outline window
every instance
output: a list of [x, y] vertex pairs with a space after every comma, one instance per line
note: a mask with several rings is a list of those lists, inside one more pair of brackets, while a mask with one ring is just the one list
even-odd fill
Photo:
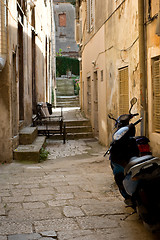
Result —
[[119, 113], [122, 114], [127, 114], [129, 110], [129, 89], [128, 84], [129, 80], [128, 75], [128, 67], [123, 67], [125, 68], [122, 68], [118, 70], [119, 72]]
[[94, 29], [95, 14], [95, 0], [87, 0], [87, 31], [90, 32]]
[[63, 13], [59, 14], [59, 26], [62, 27], [66, 27], [66, 13]]
[[101, 70], [101, 81], [103, 81], [103, 70]]
[[160, 133], [160, 57], [153, 59], [153, 71], [152, 75], [153, 75], [152, 79], [153, 95], [153, 127], [154, 131]]

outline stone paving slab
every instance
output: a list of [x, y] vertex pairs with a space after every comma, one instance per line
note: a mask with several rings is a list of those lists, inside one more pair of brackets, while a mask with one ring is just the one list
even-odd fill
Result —
[[63, 212], [66, 217], [76, 217], [85, 216], [84, 212], [80, 209], [82, 208], [71, 206], [66, 206], [63, 208]]
[[79, 229], [79, 227], [75, 219], [69, 218], [63, 218], [61, 219], [53, 219], [49, 220], [35, 221], [34, 224], [36, 232], [45, 231], [51, 231], [49, 230], [54, 229], [56, 231], [61, 231], [68, 230], [72, 231], [78, 229]]
[[11, 219], [9, 220], [13, 220], [17, 222], [23, 222], [28, 221], [32, 223], [34, 221], [43, 220], [47, 220], [55, 218], [62, 218], [63, 216], [62, 211], [60, 207], [50, 207], [50, 208], [32, 209], [11, 209], [8, 213], [8, 217]]
[[28, 234], [20, 234], [10, 235], [8, 236], [8, 240], [50, 240], [57, 239], [57, 233], [54, 231], [49, 231], [47, 232], [34, 233]]
[[41, 236], [41, 235], [37, 233], [33, 233], [31, 234], [17, 234], [8, 236], [8, 240], [36, 240], [40, 238]]
[[8, 236], [0, 236], [0, 240], [8, 240], [7, 237]]
[[92, 229], [102, 229], [111, 228], [113, 229], [118, 227], [119, 225], [119, 223], [115, 220], [110, 218], [112, 217], [109, 216], [89, 216], [85, 217], [82, 217], [76, 218], [79, 226], [80, 226], [80, 228], [85, 230]]
[[0, 234], [3, 235], [19, 234], [24, 233], [32, 233], [32, 227], [31, 223], [26, 223], [22, 222], [16, 223], [18, 222], [12, 222], [9, 220], [7, 221], [5, 221], [1, 222], [0, 227]]
[[124, 202], [118, 201], [114, 199], [115, 200], [111, 202], [103, 203], [99, 202], [99, 204], [91, 204], [93, 205], [89, 204], [85, 205], [82, 206], [82, 210], [87, 214], [85, 215], [93, 215], [91, 216], [98, 215], [108, 215], [119, 214], [123, 214], [125, 213]]
[[[68, 240], [78, 238], [82, 238], [88, 236], [92, 236], [92, 238], [94, 234], [95, 236], [95, 234], [94, 230], [74, 230], [72, 231], [66, 231], [64, 232], [62, 231], [58, 233], [58, 239], [61, 240]], [[90, 239], [92, 239], [91, 237]], [[97, 240], [99, 240], [98, 238]]]
[[[49, 144], [53, 154], [56, 148], [56, 157], [50, 157], [47, 161], [36, 164], [23, 164], [13, 162], [12, 164], [0, 166], [0, 240], [19, 240], [18, 237], [23, 236], [23, 240], [29, 235], [31, 240], [35, 240], [34, 237], [38, 234], [37, 240], [48, 240], [52, 239], [63, 240], [115, 240], [119, 239], [130, 240], [159, 240], [159, 236], [154, 235], [145, 229], [137, 214], [130, 215], [134, 210], [125, 207], [123, 200], [119, 193], [113, 178], [108, 159], [103, 158], [103, 154], [105, 150], [104, 146], [99, 145], [97, 141], [89, 140], [79, 140], [70, 142], [65, 150], [68, 156], [64, 157], [64, 144], [57, 142], [57, 146]], [[53, 231], [58, 235], [54, 237], [47, 236], [43, 236], [39, 233]], [[76, 145], [75, 155], [72, 156], [71, 151]]]

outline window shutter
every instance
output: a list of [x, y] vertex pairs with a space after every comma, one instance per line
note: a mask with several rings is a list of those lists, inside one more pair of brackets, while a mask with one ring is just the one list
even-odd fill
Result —
[[129, 93], [128, 80], [129, 82], [128, 75], [128, 67], [126, 67], [122, 69], [119, 69], [119, 113], [122, 114], [127, 114], [129, 110]]
[[159, 60], [155, 60], [153, 64], [153, 119], [154, 117], [153, 121], [154, 127], [155, 132], [160, 132], [160, 58]]
[[87, 0], [87, 32], [90, 32], [90, 0]]
[[93, 0], [90, 0], [90, 31], [92, 31], [94, 26], [94, 5], [92, 4], [94, 4]]
[[82, 40], [82, 36], [83, 38], [82, 33], [83, 29], [82, 28], [82, 7], [80, 7], [80, 17], [79, 22], [80, 26], [79, 31], [79, 38], [81, 42]]

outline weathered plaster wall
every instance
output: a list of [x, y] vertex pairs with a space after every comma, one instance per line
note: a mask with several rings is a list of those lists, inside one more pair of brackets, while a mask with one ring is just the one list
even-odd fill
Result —
[[[118, 69], [128, 66], [129, 74], [129, 100], [133, 97], [137, 97], [139, 103], [135, 105], [133, 111], [140, 113], [140, 93], [139, 70], [139, 55], [138, 34], [138, 1], [126, 1], [117, 9], [118, 1], [115, 6], [115, 11], [111, 18], [109, 18], [112, 11], [108, 8], [108, 20], [105, 25], [105, 36], [106, 64], [106, 79], [107, 85], [106, 92], [107, 112], [112, 112], [116, 119], [119, 115], [119, 80]], [[114, 122], [108, 118], [107, 124], [109, 136], [107, 137], [111, 140], [112, 131]], [[139, 129], [136, 133], [139, 134]]]
[[[13, 150], [19, 143], [19, 102], [19, 61], [18, 30], [17, 7], [17, 0], [13, 0], [8, 2], [8, 9], [11, 11], [7, 11], [8, 17], [8, 30], [7, 28], [8, 36], [8, 48], [7, 61], [5, 66], [2, 72], [0, 72], [0, 142], [0, 162], [11, 162]], [[46, 53], [46, 38], [47, 40], [47, 65], [47, 71], [49, 71], [49, 43], [51, 31], [50, 7], [50, 3], [51, 2], [47, 1], [47, 8], [42, 0], [37, 2], [35, 18], [36, 24], [35, 28], [36, 32], [36, 78], [37, 84], [36, 93], [38, 101], [46, 101], [46, 79], [45, 63]], [[32, 121], [32, 37], [31, 14], [30, 7], [28, 6], [27, 16], [24, 16], [23, 37], [23, 59], [24, 81], [24, 115], [23, 126], [31, 125]], [[51, 85], [51, 79], [48, 79], [48, 84], [49, 90]], [[46, 74], [50, 77], [49, 73]], [[51, 93], [50, 98], [51, 100]]]
[[[124, 67], [128, 66], [129, 72], [129, 99], [137, 96], [138, 102], [134, 107], [133, 112], [140, 112], [140, 92], [139, 69], [139, 53], [138, 30], [138, 1], [126, 1], [124, 2], [119, 0], [113, 3], [114, 2], [110, 0], [102, 6], [105, 11], [101, 12], [100, 9], [103, 1], [95, 1], [96, 10], [95, 27], [91, 33], [86, 32], [86, 4], [82, 2], [83, 15], [83, 30], [84, 34], [83, 38], [82, 57], [82, 80], [84, 83], [84, 110], [87, 115], [87, 105], [86, 101], [87, 97], [87, 77], [91, 76], [92, 88], [92, 96], [91, 100], [92, 104], [92, 109], [91, 120], [93, 128], [94, 126], [94, 87], [93, 85], [94, 71], [97, 70], [98, 76], [98, 107], [99, 141], [107, 145], [111, 139], [113, 124], [112, 120], [107, 118], [108, 113], [112, 112], [116, 118], [119, 116], [119, 80], [118, 69]], [[103, 70], [104, 75], [104, 79], [101, 83], [101, 70]], [[137, 130], [137, 134], [140, 134], [140, 125]], [[91, 63], [95, 60], [95, 66]], [[102, 26], [99, 31], [97, 31], [101, 25]]]
[[[98, 78], [98, 118], [99, 134], [99, 138], [100, 142], [105, 143], [106, 143], [107, 138], [106, 119], [106, 104], [105, 99], [106, 91], [105, 62], [105, 47], [104, 42], [105, 44], [104, 38], [105, 34], [104, 33], [104, 26], [103, 26], [92, 39], [85, 47], [83, 51], [82, 58], [83, 59], [82, 64], [82, 78], [84, 89], [84, 110], [87, 116], [87, 77], [91, 77], [91, 119], [92, 127], [94, 128], [94, 96], [94, 82], [93, 80], [94, 76], [94, 72], [96, 72], [97, 70]], [[103, 81], [101, 81], [101, 72], [103, 69]]]
[[[56, 29], [56, 52], [58, 53], [60, 48], [61, 50], [62, 48], [62, 55], [65, 56], [69, 56], [78, 57], [78, 51], [79, 49], [75, 40], [75, 7], [71, 4], [67, 2], [63, 3], [60, 3], [54, 4], [54, 10]], [[66, 26], [60, 26], [59, 23], [59, 14], [63, 14], [62, 13], [66, 14]]]
[[[155, 19], [146, 25], [147, 51], [147, 69], [148, 89], [148, 113], [149, 133], [150, 143], [152, 150], [153, 154], [156, 155], [160, 156], [160, 150], [159, 152], [160, 146], [160, 134], [154, 132], [153, 123], [153, 101], [152, 82], [152, 73], [153, 75], [152, 68], [152, 59], [158, 56], [160, 56], [160, 37], [155, 34], [156, 32], [156, 28], [158, 19]], [[158, 8], [159, 1], [157, 0], [153, 1], [152, 0], [151, 11], [151, 17], [158, 13], [159, 6]], [[146, 17], [147, 19], [147, 14]]]
[[[11, 105], [12, 97], [11, 87], [12, 83], [11, 67], [12, 57], [12, 51], [15, 51], [16, 49], [17, 40], [15, 32], [15, 24], [14, 20], [9, 17], [10, 25], [9, 23], [8, 30], [9, 30], [11, 34], [9, 35], [8, 42], [8, 49], [10, 53], [11, 54], [7, 56], [7, 59], [6, 64], [2, 72], [0, 72], [0, 112], [1, 110], [0, 119], [0, 162], [10, 162], [12, 158], [12, 114], [15, 114], [15, 118], [17, 114], [18, 113], [12, 113]], [[10, 6], [14, 17], [15, 16], [16, 8], [16, 0], [15, 2], [14, 0]], [[15, 125], [15, 126], [18, 130], [18, 121]], [[18, 85], [17, 84], [16, 89], [17, 90], [18, 89]]]

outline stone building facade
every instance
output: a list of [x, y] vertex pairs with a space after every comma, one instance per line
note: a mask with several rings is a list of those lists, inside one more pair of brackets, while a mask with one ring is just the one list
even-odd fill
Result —
[[76, 36], [77, 42], [80, 46], [81, 62], [81, 107], [87, 116], [90, 118], [94, 132], [101, 143], [108, 145], [111, 140], [114, 122], [108, 118], [108, 113], [112, 112], [116, 119], [121, 114], [128, 113], [130, 101], [132, 97], [137, 97], [138, 101], [133, 110], [134, 112], [138, 112], [143, 118], [143, 123], [137, 127], [137, 135], [143, 134], [150, 137], [152, 150], [154, 154], [160, 155], [160, 90], [160, 64], [159, 66], [160, 47], [159, 10], [160, 8], [158, 0], [137, 0], [133, 1], [125, 0], [108, 1], [98, 0], [76, 0]]
[[79, 55], [78, 54], [79, 49], [77, 44], [75, 40], [75, 6], [70, 3], [71, 2], [65, 1], [56, 1], [54, 0], [54, 13], [55, 17], [56, 35], [56, 50], [57, 54], [59, 54], [63, 56], [75, 58], [78, 58]]
[[53, 13], [53, 4], [52, 0], [14, 0], [10, 1], [2, 0], [0, 3], [1, 14], [0, 12], [0, 37], [0, 96], [0, 162], [10, 162], [13, 158], [13, 151], [19, 143], [19, 132], [21, 127], [31, 125], [32, 121], [32, 116], [35, 112], [36, 108], [36, 103], [40, 101], [46, 101], [51, 102], [52, 98], [52, 91], [54, 91], [55, 67], [54, 18]]

